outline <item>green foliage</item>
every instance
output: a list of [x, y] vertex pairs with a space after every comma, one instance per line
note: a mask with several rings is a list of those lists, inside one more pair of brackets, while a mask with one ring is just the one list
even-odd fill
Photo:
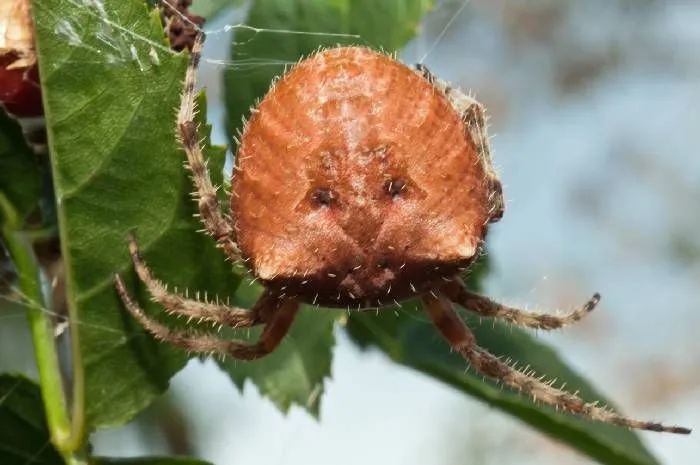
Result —
[[[347, 327], [349, 333], [359, 346], [366, 349], [373, 347], [383, 351], [394, 361], [428, 375], [513, 416], [546, 434], [577, 449], [602, 463], [632, 465], [652, 465], [658, 463], [644, 447], [635, 433], [618, 427], [584, 420], [538, 404], [519, 393], [491, 382], [472, 370], [465, 371], [465, 360], [437, 336], [436, 331], [416, 304], [407, 304], [398, 315], [389, 309], [378, 314], [355, 313], [350, 316]], [[474, 315], [466, 313], [462, 316], [473, 331], [480, 345], [496, 355], [512, 358], [521, 366], [528, 365], [537, 372], [566, 385], [567, 390], [578, 391], [583, 398], [608, 403], [586, 380], [564, 364], [554, 350], [537, 341], [526, 332], [516, 327], [489, 320], [482, 321]], [[474, 266], [467, 282], [470, 288], [478, 289], [481, 278], [486, 271], [486, 263], [482, 261]]]
[[[41, 177], [38, 162], [34, 153], [27, 144], [19, 124], [11, 118], [0, 107], [0, 194], [12, 205], [15, 212], [23, 219], [36, 206], [39, 199]], [[0, 215], [0, 228], [4, 222], [2, 215]]]
[[[215, 264], [206, 267], [200, 257], [216, 254], [210, 243], [195, 231], [191, 202], [187, 198], [190, 186], [182, 167], [182, 155], [173, 136], [173, 109], [177, 104], [186, 59], [168, 54], [155, 45], [166, 46], [157, 14], [149, 14], [140, 0], [106, 1], [104, 13], [68, 0], [47, 0], [35, 3], [36, 34], [56, 194], [61, 200], [58, 218], [68, 284], [68, 304], [80, 321], [81, 348], [85, 365], [88, 423], [95, 428], [123, 424], [166, 389], [170, 377], [185, 364], [187, 357], [145, 337], [126, 316], [111, 284], [114, 272], [129, 274], [125, 240], [128, 231], [135, 230], [149, 259], [164, 278], [180, 286], [202, 286], [225, 270]], [[129, 25], [130, 31], [156, 44], [123, 36], [118, 29], [106, 30], [113, 40], [126, 40], [135, 50], [138, 61], [121, 50], [110, 49], [97, 33], [105, 33], [105, 20]], [[158, 54], [158, 65], [149, 60], [149, 52]], [[56, 31], [77, 35], [71, 39]]]
[[[348, 327], [349, 333], [366, 347], [376, 347], [388, 354], [394, 361], [432, 377], [509, 414], [550, 436], [577, 449], [602, 463], [632, 465], [650, 465], [658, 463], [644, 447], [635, 433], [618, 427], [583, 420], [538, 404], [519, 393], [484, 380], [483, 376], [471, 370], [465, 372], [465, 362], [463, 358], [450, 350], [448, 345], [436, 337], [435, 328], [421, 319], [423, 314], [406, 308], [398, 318], [391, 312], [381, 313], [378, 317], [364, 314], [352, 315]], [[507, 356], [519, 361], [521, 366], [528, 365], [537, 372], [566, 384], [567, 390], [578, 391], [587, 400], [605, 400], [582, 378], [565, 365], [552, 349], [538, 342], [522, 330], [501, 324], [492, 325], [490, 321], [481, 323], [473, 316], [465, 315], [481, 346], [498, 355]]]
[[37, 385], [30, 380], [20, 375], [0, 374], [0, 462], [4, 465], [25, 465], [29, 463], [36, 463], [46, 465], [60, 465], [64, 463], [61, 457], [49, 442], [49, 434], [44, 414], [40, 392]]
[[211, 20], [226, 10], [232, 8], [239, 7], [245, 3], [245, 0], [202, 0], [198, 1], [195, 1], [190, 8], [190, 11], [195, 14], [199, 15]]
[[[20, 375], [0, 374], [0, 433], [0, 462], [4, 465], [25, 465], [34, 463], [44, 465], [61, 465], [65, 463], [50, 441], [39, 388], [34, 382]], [[89, 462], [94, 465], [210, 465], [210, 462], [184, 457], [146, 457], [117, 459], [113, 458], [95, 457]]]
[[[332, 348], [334, 344], [333, 326], [341, 312], [337, 310], [304, 307], [299, 313], [292, 328], [277, 349], [265, 357], [253, 363], [245, 363], [228, 359], [218, 362], [231, 377], [238, 388], [242, 390], [246, 380], [251, 380], [258, 387], [259, 391], [269, 399], [283, 412], [287, 412], [293, 403], [306, 408], [312, 415], [318, 415], [326, 378], [330, 376], [332, 357]], [[249, 307], [260, 292], [259, 286], [249, 283], [241, 286], [236, 300]], [[230, 332], [233, 336], [243, 339], [254, 340], [259, 336], [260, 328], [251, 330]]]

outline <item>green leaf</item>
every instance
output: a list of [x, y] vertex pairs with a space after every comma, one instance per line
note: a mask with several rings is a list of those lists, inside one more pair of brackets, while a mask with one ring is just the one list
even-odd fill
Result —
[[[518, 393], [486, 380], [472, 370], [466, 371], [467, 363], [445, 343], [415, 301], [403, 306], [398, 316], [393, 308], [376, 314], [355, 313], [350, 316], [347, 329], [353, 339], [363, 348], [376, 347], [383, 351], [394, 361], [428, 375], [513, 416], [542, 432], [576, 449], [601, 463], [619, 465], [653, 465], [659, 463], [645, 448], [635, 433], [619, 427], [583, 420], [535, 403]], [[565, 365], [553, 350], [518, 328], [483, 320], [466, 313], [465, 318], [480, 345], [495, 354], [513, 358], [521, 366], [528, 365], [537, 372], [566, 385], [566, 389], [573, 392], [578, 391], [584, 399], [597, 400], [609, 404], [587, 381]], [[478, 277], [483, 270], [479, 269], [476, 275], [471, 276], [470, 287], [475, 288]]]
[[90, 460], [91, 465], [211, 465], [211, 463], [206, 461], [185, 457], [147, 457], [125, 458], [115, 458], [97, 457]]
[[[229, 374], [239, 389], [243, 389], [246, 379], [253, 381], [263, 395], [267, 396], [281, 411], [286, 413], [292, 404], [300, 405], [317, 417], [324, 388], [324, 381], [330, 374], [332, 358], [332, 348], [335, 342], [333, 331], [334, 324], [342, 313], [338, 310], [304, 306], [299, 313], [289, 333], [275, 351], [254, 363], [245, 363], [233, 360], [225, 360], [218, 362]], [[240, 291], [237, 297], [240, 303], [251, 305], [260, 292], [261, 288], [249, 282], [240, 287]], [[261, 329], [232, 331], [232, 337], [254, 341], [258, 336]]]
[[[39, 199], [41, 179], [39, 166], [35, 154], [28, 145], [18, 122], [6, 114], [4, 110], [0, 107], [0, 194], [4, 196], [21, 218], [25, 218], [37, 205]], [[5, 221], [0, 215], [0, 228]]]
[[[68, 285], [68, 303], [72, 317], [79, 321], [81, 349], [86, 380], [86, 409], [89, 426], [105, 427], [123, 424], [167, 389], [170, 377], [184, 366], [188, 358], [184, 352], [153, 341], [125, 311], [113, 288], [112, 275], [119, 271], [149, 312], [161, 311], [147, 302], [131, 271], [126, 245], [127, 232], [136, 231], [146, 257], [159, 277], [173, 285], [205, 291], [225, 298], [233, 294], [240, 280], [206, 236], [195, 231], [201, 227], [193, 216], [196, 208], [189, 195], [193, 188], [182, 166], [185, 156], [175, 140], [174, 123], [187, 57], [169, 52], [157, 12], [149, 12], [142, 0], [106, 0], [99, 2], [75, 2], [71, 0], [43, 0], [34, 4], [33, 10], [56, 194], [59, 200], [58, 219]], [[219, 176], [224, 161], [222, 149], [206, 148], [213, 172]]]
[[250, 106], [266, 93], [273, 78], [284, 72], [285, 67], [295, 63], [319, 49], [340, 45], [364, 45], [391, 52], [399, 50], [417, 33], [419, 23], [424, 14], [434, 6], [434, 0], [395, 0], [387, 1], [365, 0], [254, 0], [246, 22], [251, 28], [244, 27], [236, 30], [231, 54], [234, 66], [226, 70], [224, 77], [228, 127], [228, 134], [233, 138], [240, 128], [242, 118], [248, 116]]
[[239, 7], [244, 4], [246, 0], [196, 0], [190, 8], [190, 11], [195, 14], [199, 15], [211, 20], [217, 15], [228, 9]]
[[61, 457], [51, 444], [39, 388], [34, 382], [20, 375], [0, 374], [0, 462], [4, 465], [24, 465], [31, 463], [41, 465], [60, 465], [64, 463]]
[[[208, 20], [213, 20], [215, 16], [228, 9], [239, 7], [246, 3], [246, 0], [195, 0], [189, 7], [189, 12], [197, 15], [202, 16]], [[162, 0], [146, 0], [147, 4], [152, 7], [159, 6], [162, 2]]]
[[[0, 464], [5, 465], [61, 465], [65, 463], [59, 454], [51, 444], [39, 387], [36, 383], [20, 375], [0, 374]], [[210, 462], [186, 457], [153, 457], [119, 458], [96, 457], [90, 459], [90, 463], [96, 465], [211, 465]]]

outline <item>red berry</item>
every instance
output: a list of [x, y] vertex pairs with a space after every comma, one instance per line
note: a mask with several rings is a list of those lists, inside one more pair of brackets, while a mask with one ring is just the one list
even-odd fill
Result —
[[4, 105], [9, 112], [20, 117], [41, 116], [43, 112], [34, 45], [33, 28], [30, 11], [30, 2], [26, 0], [3, 0], [0, 4], [0, 104]]

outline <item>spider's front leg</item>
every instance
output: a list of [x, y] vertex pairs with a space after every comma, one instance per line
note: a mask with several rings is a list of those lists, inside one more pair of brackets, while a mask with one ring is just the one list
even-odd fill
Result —
[[447, 98], [454, 109], [460, 116], [466, 133], [473, 143], [486, 175], [484, 181], [488, 187], [489, 223], [498, 221], [503, 217], [505, 206], [501, 183], [494, 169], [491, 154], [487, 116], [484, 106], [473, 97], [452, 86], [448, 82], [437, 77], [423, 64], [416, 64], [416, 72], [425, 79]]
[[191, 172], [191, 176], [196, 188], [195, 196], [198, 202], [200, 219], [207, 233], [215, 240], [218, 247], [222, 248], [228, 257], [235, 261], [240, 260], [240, 251], [235, 241], [235, 230], [231, 218], [223, 214], [216, 195], [216, 189], [212, 184], [206, 164], [198, 138], [197, 126], [194, 119], [197, 110], [195, 89], [196, 83], [196, 74], [205, 36], [202, 31], [198, 31], [194, 41], [186, 74], [176, 126], [178, 136], [187, 156], [187, 165]]
[[115, 274], [115, 284], [118, 292], [127, 309], [149, 333], [159, 340], [194, 353], [206, 355], [217, 355], [244, 360], [252, 360], [265, 356], [274, 350], [280, 343], [289, 330], [299, 309], [299, 301], [292, 299], [282, 299], [266, 291], [260, 298], [255, 307], [267, 319], [266, 324], [257, 343], [252, 344], [239, 340], [226, 340], [213, 335], [184, 330], [174, 330], [147, 316], [137, 303], [130, 296], [120, 276]]
[[262, 298], [255, 307], [249, 310], [213, 302], [202, 301], [188, 298], [177, 292], [169, 292], [164, 284], [154, 276], [151, 270], [141, 257], [138, 245], [134, 235], [129, 233], [128, 247], [133, 266], [139, 278], [145, 285], [153, 301], [160, 303], [169, 314], [200, 322], [204, 321], [219, 325], [235, 328], [252, 326], [266, 322], [269, 316], [265, 312], [269, 306], [262, 304], [266, 303]]
[[558, 389], [543, 381], [534, 374], [519, 371], [476, 344], [473, 334], [455, 310], [447, 297], [439, 292], [434, 297], [431, 292], [422, 297], [423, 304], [434, 324], [454, 349], [468, 361], [475, 370], [488, 377], [521, 391], [546, 404], [592, 420], [619, 425], [628, 428], [682, 434], [689, 434], [692, 430], [679, 426], [668, 426], [658, 423], [629, 419], [605, 408], [597, 406], [595, 402], [587, 403], [574, 394]]

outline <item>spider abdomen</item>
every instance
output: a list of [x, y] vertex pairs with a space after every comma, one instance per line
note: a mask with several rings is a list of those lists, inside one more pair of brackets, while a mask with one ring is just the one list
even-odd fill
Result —
[[474, 260], [492, 214], [489, 210], [489, 173], [461, 116], [446, 94], [419, 73], [385, 55], [359, 46], [329, 49], [307, 58], [281, 78], [269, 91], [250, 118], [241, 139], [233, 181], [232, 210], [239, 246], [253, 273], [270, 287], [324, 306], [370, 307], [403, 299], [430, 288], [441, 278], [453, 276]]

